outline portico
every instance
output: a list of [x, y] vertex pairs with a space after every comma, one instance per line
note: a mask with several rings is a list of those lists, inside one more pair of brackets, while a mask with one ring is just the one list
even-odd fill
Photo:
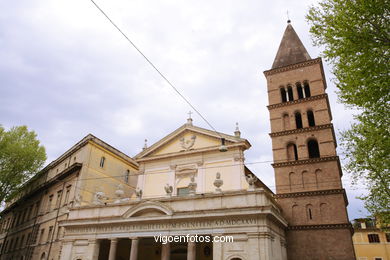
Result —
[[[98, 207], [85, 207], [71, 211], [69, 220], [61, 224], [67, 229], [65, 238], [68, 246], [64, 246], [61, 256], [61, 260], [86, 259], [112, 260], [121, 259], [175, 259], [224, 260], [234, 256], [240, 259], [266, 260], [271, 259], [285, 259], [285, 244], [284, 229], [286, 222], [281, 216], [273, 199], [264, 189], [259, 188], [253, 191], [241, 191], [227, 192], [223, 194], [204, 194], [191, 197], [174, 197], [128, 203], [120, 205], [110, 205]], [[192, 241], [177, 243], [163, 243], [157, 236], [209, 236], [213, 239], [218, 236], [233, 236], [234, 242], [219, 243]]]

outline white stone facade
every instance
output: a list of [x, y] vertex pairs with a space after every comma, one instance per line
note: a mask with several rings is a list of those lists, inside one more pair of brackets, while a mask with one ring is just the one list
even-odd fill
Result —
[[[106, 253], [109, 260], [120, 259], [115, 253], [119, 250], [118, 241], [129, 238], [132, 242], [120, 247], [120, 251], [129, 251], [124, 253], [128, 259], [152, 259], [141, 252], [148, 247], [139, 245], [142, 240], [160, 235], [190, 235], [233, 236], [234, 242], [212, 243], [210, 256], [205, 255], [199, 248], [203, 243], [187, 243], [187, 259], [201, 259], [226, 260], [234, 259], [251, 260], [286, 260], [285, 230], [287, 223], [281, 215], [280, 211], [271, 194], [266, 190], [259, 188], [253, 191], [245, 190], [221, 193], [198, 194], [194, 196], [172, 197], [165, 197], [112, 205], [76, 208], [71, 211], [68, 220], [60, 225], [66, 229], [61, 252], [61, 260], [92, 259], [99, 259], [100, 245], [101, 241], [110, 241], [110, 247]], [[154, 255], [153, 259], [171, 259], [169, 250], [165, 250], [170, 244], [164, 245], [160, 242], [154, 242], [156, 248], [160, 248]]]

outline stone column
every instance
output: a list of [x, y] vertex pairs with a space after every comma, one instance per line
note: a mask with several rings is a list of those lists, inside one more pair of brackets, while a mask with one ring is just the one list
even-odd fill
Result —
[[72, 258], [73, 244], [74, 241], [73, 240], [69, 240], [65, 239], [62, 243], [62, 249], [60, 255], [60, 260], [70, 260]]
[[111, 240], [109, 254], [109, 259], [107, 260], [115, 260], [117, 248], [118, 240], [117, 238], [114, 238], [112, 239]]
[[99, 254], [100, 245], [100, 241], [95, 239], [91, 240], [89, 240], [88, 250], [87, 255], [87, 259], [97, 259]]
[[[213, 253], [213, 260], [222, 260], [223, 258], [224, 253], [223, 250], [223, 244], [219, 242], [213, 242], [213, 247], [212, 245]], [[223, 234], [214, 234], [214, 236], [220, 236]], [[213, 237], [212, 239], [214, 239]]]
[[170, 260], [170, 244], [168, 241], [166, 244], [162, 244], [162, 247], [161, 260]]
[[137, 260], [138, 256], [138, 249], [139, 239], [137, 238], [132, 238], [131, 241], [131, 247], [130, 256], [130, 260]]
[[187, 260], [196, 260], [196, 242], [190, 242], [189, 240], [188, 244], [187, 255]]

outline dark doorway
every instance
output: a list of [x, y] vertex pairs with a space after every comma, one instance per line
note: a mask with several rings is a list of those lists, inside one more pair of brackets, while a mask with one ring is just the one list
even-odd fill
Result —
[[155, 242], [155, 238], [143, 238], [139, 240], [138, 255], [138, 260], [142, 260], [146, 259], [151, 260], [160, 260], [161, 258], [161, 249], [162, 249], [161, 245], [163, 245], [159, 242]]
[[187, 243], [171, 243], [171, 255], [170, 260], [187, 260]]
[[110, 240], [106, 239], [99, 241], [99, 253], [98, 260], [108, 260], [110, 247]]
[[131, 244], [131, 240], [129, 239], [119, 239], [117, 247], [116, 260], [128, 260], [130, 257]]

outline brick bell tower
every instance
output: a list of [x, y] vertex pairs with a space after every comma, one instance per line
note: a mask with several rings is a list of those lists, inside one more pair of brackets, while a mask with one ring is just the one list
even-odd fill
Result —
[[287, 254], [289, 260], [354, 260], [355, 256], [352, 241], [352, 229], [348, 219], [346, 207], [348, 203], [345, 191], [341, 183], [342, 172], [336, 150], [336, 141], [333, 126], [331, 122], [332, 116], [326, 91], [326, 82], [321, 58], [312, 59], [309, 55], [289, 21], [271, 69], [264, 72], [267, 82], [271, 130], [276, 188], [276, 197], [289, 224], [287, 232]]

